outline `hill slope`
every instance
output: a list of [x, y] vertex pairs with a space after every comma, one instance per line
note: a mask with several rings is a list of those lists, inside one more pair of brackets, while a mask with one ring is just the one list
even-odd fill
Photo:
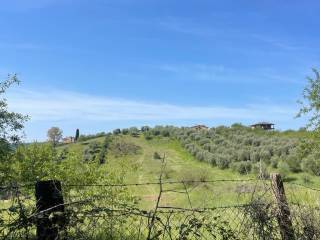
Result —
[[[187, 186], [189, 197], [185, 194], [176, 194], [175, 192], [168, 192], [162, 199], [162, 205], [169, 205], [184, 206], [188, 205], [189, 198], [195, 206], [204, 207], [231, 204], [241, 201], [245, 201], [249, 198], [243, 193], [239, 199], [239, 192], [243, 187], [243, 182], [236, 183], [230, 182], [221, 182], [212, 184], [206, 183], [194, 183], [191, 181], [207, 181], [241, 179], [256, 178], [257, 174], [251, 170], [245, 174], [241, 174], [231, 169], [221, 169], [214, 164], [209, 163], [204, 159], [199, 162], [196, 155], [182, 146], [190, 143], [185, 143], [172, 135], [152, 132], [152, 137], [145, 137], [149, 134], [119, 134], [109, 135], [108, 149], [105, 156], [105, 164], [100, 165], [105, 168], [106, 174], [110, 171], [117, 172], [123, 179], [125, 183], [148, 183], [157, 182], [161, 173], [162, 163], [161, 159], [155, 158], [155, 153], [158, 153], [161, 157], [165, 159], [166, 164], [163, 174], [163, 181], [167, 182], [178, 181], [186, 182], [183, 184], [168, 184], [165, 189], [179, 191], [184, 193]], [[59, 147], [71, 151], [84, 152], [84, 161], [98, 161], [99, 155], [105, 142], [106, 137], [97, 137], [89, 140]], [[140, 199], [139, 203], [145, 207], [153, 207], [159, 192], [159, 186], [150, 184], [146, 186], [130, 186], [130, 191]], [[288, 173], [288, 179], [299, 183], [303, 183], [306, 176], [304, 173]], [[318, 183], [318, 178], [308, 175], [310, 185]], [[85, 156], [89, 151], [92, 156], [89, 160]], [[270, 166], [267, 171], [278, 171]], [[275, 132], [267, 137], [272, 139]], [[204, 145], [196, 143], [199, 148]], [[240, 148], [240, 144], [234, 148]]]

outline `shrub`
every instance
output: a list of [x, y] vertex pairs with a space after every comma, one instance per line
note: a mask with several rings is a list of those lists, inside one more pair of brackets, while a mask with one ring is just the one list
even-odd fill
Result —
[[169, 137], [170, 135], [170, 131], [166, 129], [164, 129], [161, 133], [162, 136], [165, 137]]
[[270, 163], [270, 160], [272, 156], [269, 150], [267, 149], [263, 149], [260, 154], [260, 156], [261, 160], [268, 164]]
[[93, 142], [91, 142], [88, 147], [88, 150], [90, 154], [94, 154], [98, 153], [100, 148], [99, 144], [95, 141]]
[[283, 179], [286, 179], [287, 178], [289, 173], [290, 173], [290, 169], [289, 165], [285, 162], [284, 161], [280, 161], [278, 164], [278, 170]]
[[292, 172], [299, 172], [301, 171], [301, 167], [300, 163], [301, 164], [300, 160], [296, 154], [295, 153], [291, 153], [293, 154], [288, 155], [286, 159], [287, 164], [288, 162], [289, 167]]
[[198, 181], [197, 176], [195, 171], [187, 170], [182, 170], [179, 176], [178, 177], [178, 181], [185, 182], [183, 183], [187, 186], [193, 186], [198, 184], [193, 181]]
[[279, 164], [280, 160], [279, 156], [275, 155], [271, 158], [270, 163], [271, 163], [271, 167], [276, 168], [278, 167], [278, 162]]
[[161, 157], [159, 153], [158, 152], [154, 152], [153, 157], [153, 158], [157, 160], [161, 159]]
[[203, 161], [205, 156], [204, 157], [204, 152], [202, 150], [198, 150], [200, 151], [196, 152], [196, 157], [199, 161]]
[[210, 142], [210, 140], [206, 138], [202, 138], [199, 142], [199, 145], [204, 146], [205, 144], [209, 144]]
[[199, 171], [199, 175], [198, 180], [202, 182], [208, 181], [209, 177], [209, 173], [208, 169], [202, 169], [200, 170]]
[[243, 174], [247, 174], [251, 172], [251, 168], [252, 168], [251, 162], [247, 161], [242, 161], [240, 162], [234, 162], [230, 164], [231, 169], [238, 172], [238, 173]]
[[269, 173], [267, 169], [267, 165], [264, 162], [260, 161], [262, 162], [255, 163], [252, 168], [252, 172], [259, 178], [264, 179], [268, 179], [269, 177]]
[[317, 157], [313, 154], [312, 154], [303, 159], [302, 164], [302, 169], [307, 172], [308, 172], [317, 176], [320, 176], [320, 163]]
[[238, 158], [237, 156], [238, 161], [246, 161], [250, 160], [250, 153], [248, 151], [244, 150], [240, 150], [238, 153]]
[[160, 130], [157, 128], [153, 128], [151, 131], [151, 133], [155, 136], [157, 136], [161, 134]]
[[121, 130], [119, 129], [115, 129], [114, 131], [113, 129], [113, 134], [116, 135], [117, 135], [121, 134]]
[[60, 154], [59, 159], [61, 161], [62, 161], [66, 159], [69, 153], [69, 152], [68, 148], [63, 148]]
[[118, 156], [132, 155], [139, 154], [141, 151], [141, 147], [130, 142], [128, 142], [122, 139], [116, 139], [118, 140], [114, 140], [110, 146], [110, 149], [115, 156], [120, 157]]
[[229, 167], [230, 161], [227, 157], [221, 154], [219, 154], [216, 159], [216, 163], [219, 168], [221, 169], [225, 169]]
[[256, 151], [251, 151], [250, 154], [250, 160], [253, 162], [259, 162], [260, 160], [260, 153]]
[[122, 128], [122, 134], [127, 135], [129, 133], [129, 129], [128, 128], [124, 128], [123, 130]]
[[142, 132], [146, 132], [150, 130], [150, 127], [148, 126], [142, 126], [141, 129]]
[[152, 140], [153, 138], [151, 133], [149, 132], [145, 132], [144, 135], [145, 139], [148, 140]]
[[178, 180], [185, 183], [186, 186], [193, 186], [198, 185], [197, 181], [199, 181], [204, 182], [208, 180], [209, 176], [209, 171], [206, 169], [202, 169], [198, 171], [188, 170], [182, 170], [182, 171], [178, 177]]
[[105, 159], [107, 151], [106, 148], [102, 148], [99, 154], [98, 159], [99, 157], [99, 162], [100, 164], [104, 164], [105, 163]]

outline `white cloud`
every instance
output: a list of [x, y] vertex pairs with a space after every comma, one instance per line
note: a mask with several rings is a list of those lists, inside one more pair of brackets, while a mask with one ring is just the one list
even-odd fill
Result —
[[12, 110], [24, 113], [31, 116], [31, 122], [38, 121], [45, 121], [49, 122], [56, 121], [60, 121], [75, 122], [80, 120], [89, 122], [104, 121], [116, 121], [120, 120], [124, 121], [141, 120], [145, 121], [172, 120], [212, 120], [241, 121], [257, 121], [261, 120], [284, 121], [291, 121], [296, 111], [292, 106], [286, 106], [267, 104], [253, 104], [240, 107], [212, 106], [187, 106], [171, 104], [143, 102], [131, 100], [101, 97], [73, 92], [57, 91], [42, 92], [34, 91], [17, 91], [8, 94], [9, 105]]
[[227, 75], [231, 71], [230, 69], [226, 69], [225, 67], [221, 65], [199, 64], [162, 64], [164, 65], [160, 65], [156, 66], [156, 68], [162, 71], [170, 73], [177, 74], [186, 79], [191, 79], [207, 81], [216, 81], [220, 78]]

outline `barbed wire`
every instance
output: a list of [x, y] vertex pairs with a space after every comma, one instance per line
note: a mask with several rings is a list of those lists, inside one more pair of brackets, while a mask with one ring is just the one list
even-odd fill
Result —
[[308, 186], [307, 186], [303, 184], [293, 182], [289, 182], [286, 184], [293, 185], [305, 188], [311, 190], [320, 192], [320, 189]]
[[[252, 178], [248, 179], [227, 179], [205, 180], [192, 180], [170, 181], [163, 181], [162, 183], [163, 185], [170, 184], [200, 183], [207, 183], [228, 182], [239, 182], [260, 181], [269, 181], [265, 179]], [[108, 184], [110, 183], [102, 184], [62, 184], [63, 187], [121, 187], [138, 186], [157, 185], [161, 184], [158, 182], [145, 182], [141, 183], [134, 183]], [[10, 185], [0, 186], [0, 190], [11, 189], [23, 188], [28, 187], [34, 187], [36, 183], [35, 181], [34, 183], [20, 184], [14, 184]]]
[[[36, 206], [34, 197], [23, 205], [18, 204], [17, 196], [23, 196], [19, 201], [27, 201], [23, 193], [19, 188], [34, 186], [35, 182], [19, 185], [15, 183], [0, 187], [1, 190], [13, 190], [13, 194], [8, 197], [12, 199], [12, 206], [0, 209], [0, 238], [5, 239], [1, 236], [9, 236], [8, 239], [21, 239], [17, 236], [23, 235], [25, 230], [30, 234], [35, 232], [33, 227], [43, 216], [63, 206], [65, 210], [64, 215], [72, 232], [77, 234], [77, 239], [89, 239], [88, 234], [95, 235], [96, 229], [103, 225], [108, 226], [108, 230], [112, 236], [119, 235], [119, 239], [126, 239], [121, 235], [125, 232], [131, 240], [135, 236], [140, 236], [136, 239], [189, 239], [185, 236], [195, 236], [191, 239], [212, 239], [212, 231], [216, 231], [216, 234], [227, 234], [228, 239], [250, 239], [266, 239], [279, 239], [279, 230], [277, 225], [278, 209], [270, 184], [270, 179], [227, 179], [184, 181], [162, 181], [161, 176], [158, 181], [154, 181], [139, 183], [101, 184], [62, 184], [62, 187], [67, 187], [72, 194], [66, 198], [67, 202], [39, 211]], [[235, 187], [234, 192], [238, 194], [234, 199], [234, 203], [212, 206], [198, 207], [190, 193], [196, 188], [191, 184], [212, 184], [220, 182], [229, 182], [241, 187], [239, 191]], [[152, 200], [156, 202], [155, 206], [146, 209], [134, 203], [129, 204], [113, 198], [112, 191], [100, 191], [83, 195], [79, 188], [95, 187], [100, 188], [115, 188], [114, 192], [116, 195], [118, 187], [148, 186], [149, 185], [159, 185], [159, 191]], [[311, 209], [320, 216], [320, 209], [307, 203], [288, 201], [291, 208], [292, 221], [296, 230], [296, 235], [311, 234], [304, 231], [311, 228], [315, 231], [312, 236], [320, 236], [320, 228], [318, 235], [316, 224], [305, 219], [307, 214], [306, 209]], [[176, 206], [166, 203], [166, 193], [179, 194], [186, 194], [186, 205]], [[320, 190], [300, 184], [290, 183], [284, 183], [295, 185], [316, 191]], [[162, 188], [166, 185], [173, 185], [181, 184], [183, 188], [170, 187]], [[245, 202], [240, 202], [241, 194], [246, 194]], [[209, 191], [215, 192], [215, 189], [204, 186]], [[224, 193], [218, 191], [218, 196]], [[289, 192], [294, 195], [294, 190]]]

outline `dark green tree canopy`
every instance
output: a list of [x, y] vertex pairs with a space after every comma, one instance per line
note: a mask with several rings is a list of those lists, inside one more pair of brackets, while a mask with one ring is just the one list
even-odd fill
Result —
[[80, 134], [80, 133], [79, 129], [76, 129], [75, 140], [76, 141], [78, 141]]

